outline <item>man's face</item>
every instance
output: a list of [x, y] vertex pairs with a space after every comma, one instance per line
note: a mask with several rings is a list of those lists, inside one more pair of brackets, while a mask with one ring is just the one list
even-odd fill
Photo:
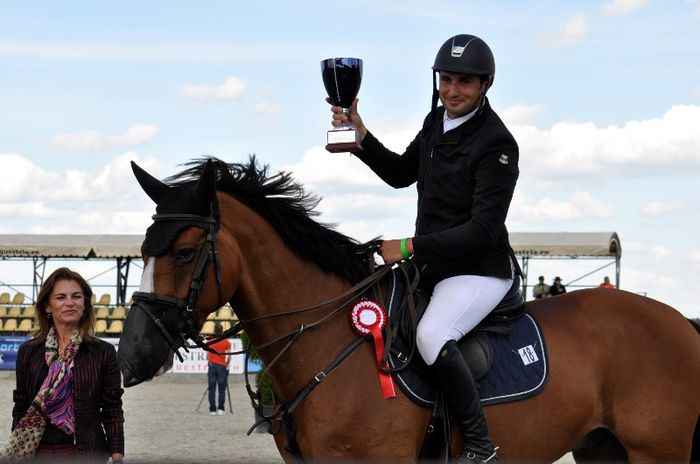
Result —
[[475, 109], [479, 102], [482, 94], [486, 89], [486, 82], [482, 83], [480, 77], [473, 75], [467, 75], [444, 71], [439, 71], [439, 98], [446, 110], [448, 115], [452, 119], [466, 115]]

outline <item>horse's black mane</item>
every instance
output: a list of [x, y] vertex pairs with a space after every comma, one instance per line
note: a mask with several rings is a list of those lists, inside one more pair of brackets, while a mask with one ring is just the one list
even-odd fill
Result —
[[211, 159], [214, 163], [217, 173], [217, 189], [233, 195], [260, 214], [269, 221], [281, 236], [287, 247], [300, 256], [317, 264], [322, 270], [339, 275], [353, 284], [358, 282], [368, 275], [374, 267], [373, 254], [380, 242], [377, 238], [365, 243], [361, 243], [335, 230], [332, 226], [315, 221], [312, 217], [319, 214], [314, 210], [321, 198], [309, 193], [286, 172], [268, 175], [269, 166], [258, 167], [255, 156], [251, 155], [247, 163], [228, 163], [216, 158], [195, 159], [185, 164], [188, 168], [169, 177], [166, 181], [169, 185], [176, 186], [194, 183], [200, 178], [207, 159]]

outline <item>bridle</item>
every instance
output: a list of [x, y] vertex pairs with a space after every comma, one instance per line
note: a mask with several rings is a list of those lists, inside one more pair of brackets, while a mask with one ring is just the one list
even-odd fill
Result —
[[153, 292], [137, 292], [133, 294], [134, 307], [138, 307], [145, 312], [162, 334], [172, 350], [182, 362], [183, 358], [179, 352], [177, 343], [162, 320], [163, 316], [154, 314], [151, 308], [156, 305], [164, 308], [170, 317], [174, 311], [177, 317], [171, 319], [183, 322], [175, 329], [182, 340], [182, 346], [188, 351], [187, 338], [191, 339], [196, 345], [208, 351], [212, 351], [199, 332], [199, 328], [194, 318], [196, 303], [206, 280], [209, 263], [213, 262], [215, 272], [218, 297], [218, 307], [224, 305], [219, 252], [216, 247], [216, 233], [218, 221], [215, 216], [215, 208], [212, 206], [210, 215], [206, 216], [190, 214], [156, 214], [151, 217], [156, 222], [183, 222], [192, 223], [207, 230], [206, 240], [201, 248], [194, 267], [188, 293], [187, 299], [163, 296]]
[[[218, 308], [224, 304], [220, 260], [216, 244], [217, 221], [212, 207], [212, 213], [208, 216], [188, 214], [156, 214], [151, 218], [155, 221], [165, 221], [193, 223], [208, 230], [206, 240], [200, 251], [193, 272], [187, 299], [163, 296], [153, 292], [137, 292], [133, 294], [134, 306], [142, 309], [160, 331], [172, 350], [182, 362], [183, 358], [171, 333], [177, 333], [182, 342], [181, 347], [188, 351], [188, 338], [204, 350], [219, 354], [246, 354], [246, 359], [251, 351], [257, 351], [287, 339], [287, 342], [274, 359], [267, 364], [262, 375], [266, 375], [269, 370], [291, 346], [304, 331], [320, 325], [337, 314], [352, 301], [372, 289], [378, 290], [377, 283], [391, 270], [391, 266], [385, 266], [374, 272], [344, 292], [329, 300], [307, 307], [255, 317], [244, 321], [239, 321], [232, 327], [213, 339], [205, 340], [200, 334], [194, 315], [197, 301], [206, 279], [209, 263], [213, 262], [216, 278], [218, 297]], [[303, 324], [258, 346], [249, 346], [241, 352], [219, 353], [210, 346], [223, 339], [238, 334], [248, 324], [272, 317], [290, 316], [318, 309], [330, 304], [337, 305], [330, 312], [311, 324]], [[282, 421], [287, 422], [288, 441], [292, 444], [292, 453], [300, 456], [293, 433], [291, 414], [317, 386], [357, 348], [365, 341], [366, 337], [357, 337], [349, 344], [304, 387], [290, 403], [279, 403], [271, 415], [264, 415], [259, 393], [252, 390], [248, 377], [248, 365], [247, 358], [244, 364], [246, 387], [253, 407], [261, 418], [248, 430], [249, 435], [261, 422]], [[168, 328], [162, 320], [164, 316], [170, 316], [166, 319], [182, 321], [177, 327]], [[162, 314], [157, 315], [150, 309], [154, 306], [165, 308]]]

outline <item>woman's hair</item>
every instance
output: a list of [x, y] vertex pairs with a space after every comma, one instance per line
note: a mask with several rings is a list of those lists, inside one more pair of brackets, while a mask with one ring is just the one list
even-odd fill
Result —
[[56, 283], [60, 281], [74, 281], [78, 283], [81, 288], [83, 294], [84, 310], [78, 325], [78, 330], [83, 339], [89, 340], [94, 338], [95, 315], [92, 303], [92, 297], [93, 293], [89, 284], [80, 274], [65, 267], [62, 267], [55, 270], [43, 283], [35, 303], [35, 318], [38, 328], [34, 335], [33, 343], [44, 343], [51, 326], [54, 324], [53, 319], [49, 318], [47, 312], [48, 303]]

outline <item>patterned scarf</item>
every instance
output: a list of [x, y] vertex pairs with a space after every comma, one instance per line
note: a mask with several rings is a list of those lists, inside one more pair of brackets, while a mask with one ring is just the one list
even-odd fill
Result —
[[74, 434], [75, 424], [73, 390], [73, 374], [74, 358], [83, 339], [76, 330], [71, 337], [63, 353], [59, 353], [59, 346], [54, 327], [50, 328], [45, 344], [45, 358], [50, 370], [28, 410], [14, 429], [8, 442], [0, 452], [0, 462], [6, 462], [17, 461], [31, 458], [36, 452], [47, 424], [47, 419], [58, 428], [68, 434]]

